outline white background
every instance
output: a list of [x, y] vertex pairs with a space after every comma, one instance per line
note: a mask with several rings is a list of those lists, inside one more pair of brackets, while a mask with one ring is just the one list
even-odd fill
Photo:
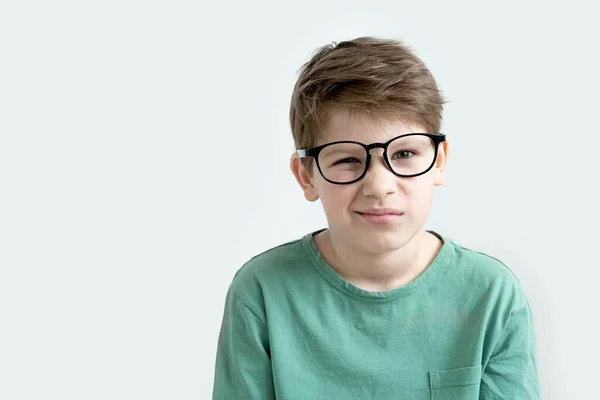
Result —
[[287, 165], [293, 146], [288, 117], [291, 92], [300, 67], [320, 45], [366, 35], [402, 39], [427, 63], [448, 101], [443, 128], [451, 147], [447, 185], [438, 189], [428, 226], [463, 245], [489, 253], [505, 262], [519, 277], [531, 302], [537, 330], [539, 371], [543, 399], [592, 399], [597, 393], [599, 349], [598, 239], [599, 93], [598, 27], [593, 2], [438, 2], [326, 1], [205, 3], [196, 1], [20, 1], [3, 1], [0, 6], [0, 399], [210, 399], [212, 390], [214, 359], [226, 290], [236, 270], [254, 254], [326, 225], [320, 203], [306, 203]]

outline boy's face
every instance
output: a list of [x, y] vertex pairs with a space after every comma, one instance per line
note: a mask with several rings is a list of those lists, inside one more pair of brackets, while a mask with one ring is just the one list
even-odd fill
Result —
[[[352, 184], [340, 185], [328, 182], [320, 174], [314, 161], [312, 176], [303, 168], [297, 154], [292, 156], [291, 167], [308, 200], [312, 201], [321, 200], [328, 222], [330, 233], [337, 240], [368, 253], [378, 254], [395, 250], [401, 248], [422, 229], [429, 215], [433, 198], [434, 187], [444, 184], [444, 174], [447, 156], [447, 142], [443, 142], [439, 147], [436, 162], [432, 169], [420, 176], [409, 178], [398, 177], [389, 170], [383, 158], [383, 149], [378, 148], [370, 150], [371, 160], [367, 174], [360, 180]], [[330, 112], [323, 140], [316, 145], [343, 140], [357, 141], [367, 144], [378, 142], [384, 143], [392, 138], [403, 134], [415, 132], [425, 132], [421, 126], [408, 125], [400, 121], [375, 122], [356, 115], [350, 115], [347, 110], [337, 109]], [[395, 215], [373, 216], [369, 211], [384, 208], [394, 210]]]

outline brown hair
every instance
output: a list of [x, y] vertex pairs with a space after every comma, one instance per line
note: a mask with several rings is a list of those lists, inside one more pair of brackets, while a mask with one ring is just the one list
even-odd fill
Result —
[[[296, 148], [308, 149], [315, 146], [325, 127], [329, 110], [341, 107], [376, 120], [383, 119], [400, 119], [405, 122], [419, 125], [430, 133], [439, 133], [441, 127], [444, 99], [430, 71], [408, 46], [398, 40], [369, 37], [361, 37], [352, 40], [326, 45], [317, 49], [310, 60], [303, 65], [293, 91], [290, 110], [290, 124]], [[304, 166], [311, 170], [312, 158], [303, 159]]]

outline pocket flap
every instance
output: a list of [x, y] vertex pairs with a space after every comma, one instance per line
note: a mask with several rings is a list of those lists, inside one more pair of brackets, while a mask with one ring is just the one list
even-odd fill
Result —
[[481, 379], [482, 369], [481, 365], [477, 366], [467, 367], [447, 370], [430, 370], [430, 382], [431, 388], [437, 388], [469, 385], [479, 383]]

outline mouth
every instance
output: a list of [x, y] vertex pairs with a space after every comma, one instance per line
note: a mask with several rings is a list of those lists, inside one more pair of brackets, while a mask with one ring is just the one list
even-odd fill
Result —
[[404, 214], [398, 210], [392, 209], [372, 209], [358, 212], [360, 211], [355, 212], [361, 217], [361, 219], [371, 224], [381, 225], [390, 224], [396, 222]]
[[357, 213], [364, 215], [402, 215], [403, 213], [398, 210], [389, 208], [382, 208], [378, 209], [372, 209], [361, 211], [357, 211]]

